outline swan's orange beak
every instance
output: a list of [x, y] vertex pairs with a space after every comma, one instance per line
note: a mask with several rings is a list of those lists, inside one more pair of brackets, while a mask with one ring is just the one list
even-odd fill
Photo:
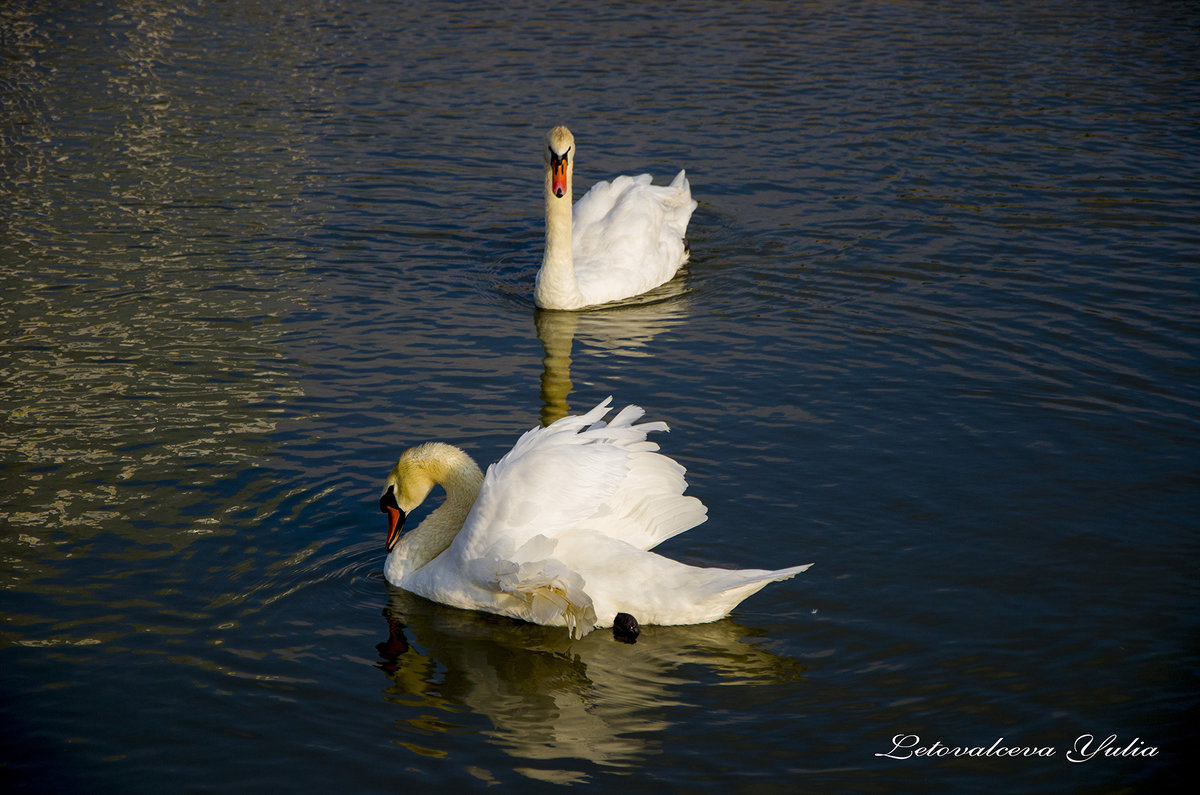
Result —
[[385, 551], [390, 552], [399, 540], [406, 516], [406, 515], [401, 509], [388, 507], [387, 512], [389, 514], [388, 531], [385, 543]]
[[567, 177], [568, 155], [558, 156], [552, 153], [551, 156], [551, 187], [552, 191], [556, 197], [561, 198], [566, 194], [567, 188]]
[[390, 552], [398, 542], [406, 517], [405, 512], [398, 507], [394, 493], [394, 486], [389, 486], [387, 491], [380, 500], [380, 510], [388, 515], [388, 530], [385, 543], [385, 550]]

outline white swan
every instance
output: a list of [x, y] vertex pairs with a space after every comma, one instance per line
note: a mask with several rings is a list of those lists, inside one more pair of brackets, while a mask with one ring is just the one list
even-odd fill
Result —
[[[388, 477], [379, 507], [389, 515], [385, 577], [394, 585], [443, 604], [504, 615], [543, 625], [566, 626], [577, 639], [597, 627], [611, 627], [621, 612], [649, 625], [697, 624], [721, 619], [743, 600], [771, 582], [791, 578], [812, 564], [775, 570], [734, 570], [689, 566], [649, 551], [657, 544], [704, 521], [707, 510], [699, 500], [685, 495], [684, 467], [657, 451], [646, 433], [668, 429], [663, 422], [633, 424], [644, 412], [636, 406], [628, 406], [607, 423], [601, 421], [612, 403], [610, 397], [583, 416], [566, 416], [547, 427], [530, 430], [484, 475], [467, 453], [446, 443], [426, 443], [405, 451]], [[415, 529], [400, 537], [406, 515], [422, 503], [435, 484], [442, 484], [447, 498]]]
[[534, 302], [540, 308], [571, 310], [636, 296], [670, 280], [689, 257], [684, 237], [691, 214], [698, 204], [692, 199], [685, 173], [682, 169], [669, 186], [653, 186], [649, 173], [637, 177], [619, 176], [611, 182], [598, 182], [572, 207], [572, 185], [575, 145], [572, 133], [564, 126], [556, 126], [546, 136], [545, 169], [546, 233], [544, 259], [535, 283]]

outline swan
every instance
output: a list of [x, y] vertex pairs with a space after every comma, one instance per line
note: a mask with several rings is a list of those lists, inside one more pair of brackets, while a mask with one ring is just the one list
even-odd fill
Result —
[[545, 164], [545, 199], [546, 233], [543, 263], [535, 281], [534, 300], [539, 308], [569, 310], [611, 302], [638, 295], [670, 280], [689, 257], [688, 245], [684, 237], [691, 214], [698, 204], [692, 199], [685, 171], [681, 170], [669, 186], [653, 186], [651, 175], [623, 176], [594, 185], [572, 208], [572, 185], [575, 150], [574, 136], [566, 126], [556, 126], [546, 135]]
[[[606, 423], [611, 396], [583, 415], [566, 417], [524, 433], [510, 451], [484, 473], [466, 452], [446, 443], [430, 442], [405, 450], [387, 478], [379, 506], [388, 516], [385, 578], [395, 586], [443, 604], [507, 616], [542, 625], [567, 627], [572, 638], [581, 638], [594, 629], [624, 622], [664, 625], [701, 624], [724, 618], [743, 600], [770, 583], [804, 572], [811, 564], [774, 570], [706, 568], [687, 565], [650, 551], [654, 546], [706, 520], [706, 508], [698, 499], [685, 495], [684, 468], [646, 439], [649, 432], [668, 430], [663, 422], [634, 423], [645, 414], [638, 406], [628, 405]], [[436, 483], [444, 487], [445, 500], [412, 531], [401, 535], [406, 517], [425, 500]]]

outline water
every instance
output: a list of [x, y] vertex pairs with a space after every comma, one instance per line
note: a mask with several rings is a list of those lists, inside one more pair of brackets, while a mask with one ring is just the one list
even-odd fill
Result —
[[[1186, 3], [837, 3], [458, 5], [126, 1], [79, 4], [19, 0], [0, 9], [2, 263], [0, 641], [5, 742], [0, 777], [22, 791], [415, 791], [581, 785], [626, 791], [1148, 791], [1180, 785], [1197, 739], [1197, 462], [1198, 16]], [[538, 422], [587, 408], [610, 394], [672, 425], [663, 449], [683, 463], [711, 519], [663, 548], [685, 562], [736, 567], [816, 562], [802, 577], [767, 588], [717, 625], [648, 629], [634, 647], [445, 608], [388, 588], [377, 489], [401, 449], [427, 438], [454, 442], [489, 463]], [[552, 123], [568, 123], [578, 138], [577, 182], [686, 167], [700, 205], [690, 225], [693, 262], [672, 284], [626, 306], [578, 314], [536, 312], [529, 299], [542, 245], [540, 138]], [[913, 734], [925, 745], [1054, 748], [1054, 757], [886, 757], [894, 736]], [[1066, 760], [1081, 735], [1110, 736], [1156, 755]]]

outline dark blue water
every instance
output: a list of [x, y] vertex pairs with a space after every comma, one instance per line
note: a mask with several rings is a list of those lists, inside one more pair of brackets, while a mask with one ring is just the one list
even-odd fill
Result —
[[[421, 791], [598, 787], [605, 791], [1098, 792], [1180, 789], [1197, 741], [1200, 517], [1197, 267], [1200, 262], [1200, 16], [1189, 3], [839, 3], [456, 5], [132, 1], [79, 4], [17, 0], [0, 9], [0, 715], [6, 728], [0, 778], [13, 791]], [[816, 562], [807, 574], [764, 590], [716, 625], [647, 629], [633, 646], [434, 605], [385, 584], [378, 491], [397, 454], [416, 441], [443, 439], [493, 462], [528, 428], [611, 395], [671, 424], [662, 449], [683, 463], [711, 518], [662, 549], [686, 563], [746, 567]], [[535, 311], [530, 298], [542, 240], [541, 136], [556, 122], [574, 129], [580, 189], [616, 174], [687, 170], [699, 205], [690, 225], [692, 263], [672, 284], [624, 306], [576, 314]], [[920, 747], [1033, 749], [1040, 756], [919, 756], [892, 741], [912, 734]]]

